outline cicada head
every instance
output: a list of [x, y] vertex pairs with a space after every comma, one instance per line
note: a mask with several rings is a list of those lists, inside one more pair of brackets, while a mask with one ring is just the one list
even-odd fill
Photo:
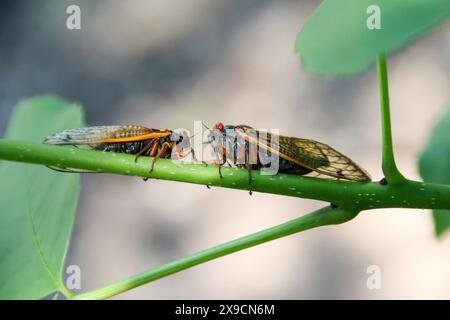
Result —
[[171, 142], [175, 142], [175, 146], [172, 150], [172, 154], [173, 153], [179, 152], [186, 149], [191, 149], [191, 142], [189, 132], [185, 130], [180, 130], [176, 131], [172, 131], [170, 136], [169, 138]]
[[245, 125], [225, 125], [221, 122], [217, 122], [212, 129], [209, 130], [208, 138], [208, 142], [213, 148], [218, 147], [223, 147], [228, 148], [235, 144], [239, 136], [237, 131], [242, 130], [246, 131], [252, 127]]
[[207, 139], [207, 143], [208, 143], [214, 148], [218, 147], [223, 145], [223, 140], [225, 133], [225, 131], [223, 123], [219, 122], [217, 122], [211, 130], [210, 128], [208, 134]]
[[214, 131], [218, 132], [222, 132], [226, 129], [225, 128], [222, 122], [217, 122], [214, 126]]
[[170, 137], [169, 136], [170, 141], [175, 142], [180, 142], [184, 139], [183, 138], [182, 134], [178, 133], [179, 132], [172, 131]]

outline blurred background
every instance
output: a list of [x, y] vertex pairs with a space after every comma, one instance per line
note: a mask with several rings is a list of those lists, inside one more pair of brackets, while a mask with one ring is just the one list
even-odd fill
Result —
[[[155, 128], [184, 128], [192, 130], [194, 120], [201, 120], [210, 126], [217, 120], [232, 124], [244, 123], [259, 128], [278, 128], [282, 134], [315, 139], [333, 146], [367, 169], [375, 180], [381, 179], [378, 87], [374, 68], [356, 77], [326, 79], [304, 73], [293, 49], [296, 36], [308, 17], [321, 1], [267, 0], [172, 0], [24, 1], [0, 1], [0, 134], [4, 133], [13, 106], [22, 98], [50, 92], [84, 105], [88, 125], [137, 124]], [[311, 230], [234, 254], [179, 273], [118, 296], [123, 299], [245, 299], [450, 298], [450, 233], [436, 240], [430, 211], [390, 209], [365, 212], [348, 224]], [[82, 273], [82, 291], [93, 289], [221, 243], [292, 219], [325, 205], [316, 201], [247, 192], [171, 182], [100, 174], [83, 176], [80, 203], [66, 265], [80, 265]], [[450, 27], [447, 23], [407, 49], [389, 59], [389, 71], [394, 141], [398, 165], [408, 178], [418, 179], [417, 158], [427, 141], [431, 128], [443, 113], [450, 99]], [[66, 6], [77, 3], [81, 9], [81, 30], [67, 30], [66, 25]], [[378, 265], [381, 271], [381, 289], [367, 289], [367, 267]]]

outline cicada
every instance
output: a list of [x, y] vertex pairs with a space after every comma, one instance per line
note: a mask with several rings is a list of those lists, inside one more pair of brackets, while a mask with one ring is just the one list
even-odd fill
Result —
[[323, 143], [312, 140], [273, 134], [257, 130], [245, 125], [227, 125], [218, 121], [210, 131], [208, 138], [217, 159], [213, 163], [219, 165], [219, 175], [221, 166], [227, 163], [232, 166], [247, 168], [249, 173], [249, 182], [252, 181], [252, 169], [264, 169], [271, 165], [271, 159], [277, 159], [277, 172], [289, 174], [304, 175], [312, 173], [335, 179], [340, 179], [358, 182], [366, 182], [371, 181], [370, 175], [353, 161], [338, 151]]
[[[156, 161], [160, 158], [175, 158], [180, 159], [185, 157], [191, 153], [195, 159], [193, 149], [189, 147], [189, 135], [184, 131], [180, 133], [166, 129], [164, 130], [152, 129], [136, 125], [113, 125], [111, 126], [98, 126], [70, 129], [56, 133], [46, 138], [42, 143], [56, 145], [66, 145], [103, 151], [129, 154], [136, 155], [135, 160], [142, 156], [148, 156], [153, 157], [150, 170], [152, 171]], [[75, 169], [56, 167], [50, 167], [54, 170], [68, 172], [87, 172]]]

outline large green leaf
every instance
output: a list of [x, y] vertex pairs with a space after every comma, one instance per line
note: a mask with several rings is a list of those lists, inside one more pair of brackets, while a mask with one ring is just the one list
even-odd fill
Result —
[[[424, 181], [437, 183], [450, 184], [450, 106], [447, 112], [437, 124], [433, 130], [430, 141], [429, 142], [419, 159], [419, 167], [420, 173]], [[439, 236], [450, 227], [450, 210], [433, 210], [433, 214], [435, 225], [435, 233]]]
[[[75, 174], [61, 174], [42, 166], [5, 162], [1, 162], [0, 168], [0, 299], [32, 299], [41, 298], [55, 291], [67, 292], [62, 282], [62, 273], [76, 210], [79, 191], [79, 176]], [[6, 134], [7, 138], [35, 142], [40, 142], [51, 133], [70, 127], [83, 126], [83, 115], [81, 107], [51, 96], [43, 96], [22, 101], [15, 109]]]
[[[326, 75], [350, 74], [360, 72], [372, 64], [378, 54], [389, 54], [399, 49], [416, 38], [421, 34], [442, 22], [450, 15], [450, 0], [325, 0], [314, 12], [304, 26], [297, 39], [295, 50], [300, 55], [305, 69], [311, 72]], [[367, 19], [372, 15], [367, 13], [367, 8], [371, 5], [378, 5], [381, 13], [381, 29], [368, 30]]]

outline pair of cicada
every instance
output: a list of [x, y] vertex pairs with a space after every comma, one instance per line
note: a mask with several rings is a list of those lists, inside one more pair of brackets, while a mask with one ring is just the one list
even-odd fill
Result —
[[[360, 182], [366, 182], [371, 180], [369, 174], [349, 158], [327, 145], [316, 141], [273, 134], [254, 129], [245, 125], [225, 125], [217, 122], [214, 127], [209, 130], [207, 143], [211, 146], [216, 159], [210, 163], [217, 165], [221, 177], [221, 167], [226, 164], [247, 169], [249, 173], [249, 183], [252, 179], [252, 170], [265, 170], [276, 166], [276, 172], [289, 174], [304, 175], [312, 173], [331, 178]], [[175, 158], [180, 159], [190, 155], [196, 161], [195, 155], [190, 143], [190, 136], [185, 132], [179, 133], [168, 129], [164, 130], [151, 129], [140, 126], [131, 125], [129, 126], [100, 126], [66, 130], [52, 135], [45, 139], [44, 143], [58, 145], [70, 145], [78, 147], [86, 147], [97, 150], [131, 154], [136, 156], [136, 160], [141, 156], [149, 156], [153, 158], [150, 170], [152, 171], [156, 161], [160, 158], [171, 159]], [[76, 171], [69, 168], [52, 167], [52, 169], [71, 172]]]

